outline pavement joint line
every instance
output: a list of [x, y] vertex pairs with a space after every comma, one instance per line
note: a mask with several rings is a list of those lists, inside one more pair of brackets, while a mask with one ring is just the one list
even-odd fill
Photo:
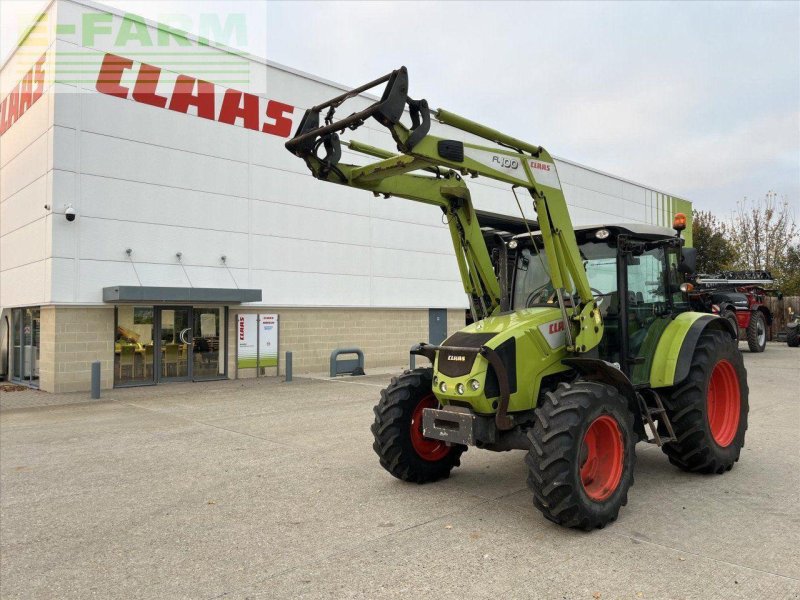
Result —
[[[318, 563], [340, 554], [352, 553], [370, 545], [395, 535], [409, 531], [468, 510], [473, 510], [494, 501], [502, 499], [517, 492], [506, 493], [493, 499], [488, 499], [472, 494], [467, 494], [480, 500], [476, 504], [469, 507], [455, 510], [409, 526], [395, 531], [391, 531], [346, 548], [342, 548], [314, 557], [314, 562]], [[284, 575], [308, 565], [308, 560], [301, 564], [295, 565], [261, 579], [257, 580], [246, 586], [208, 598], [208, 600], [217, 600], [226, 596], [255, 586]]]
[[155, 413], [168, 415], [186, 422], [211, 428], [259, 440], [297, 450], [308, 450], [308, 448], [294, 446], [267, 438], [215, 425], [183, 416], [170, 413], [164, 413], [163, 411], [152, 409], [134, 404], [129, 402], [119, 402], [121, 403], [142, 410]]
[[616, 537], [654, 546], [673, 551], [679, 553], [689, 555], [734, 567], [748, 570], [796, 582], [800, 581], [798, 578], [766, 570], [737, 563], [707, 555], [687, 550], [677, 548], [661, 543], [649, 540], [633, 535], [618, 533], [609, 530], [610, 534]]
[[361, 382], [345, 380], [346, 379], [327, 378], [313, 377], [307, 377], [307, 379], [311, 379], [315, 381], [356, 385], [372, 387], [384, 388], [386, 384], [376, 384]]

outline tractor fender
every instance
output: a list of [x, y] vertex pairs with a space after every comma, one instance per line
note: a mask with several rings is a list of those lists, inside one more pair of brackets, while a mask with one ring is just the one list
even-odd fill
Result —
[[771, 312], [765, 305], [761, 305], [756, 309], [762, 313], [765, 319], [767, 326], [772, 326], [773, 317]]
[[562, 363], [578, 372], [582, 379], [605, 384], [615, 388], [626, 398], [629, 409], [634, 416], [635, 428], [641, 439], [645, 439], [644, 426], [642, 421], [640, 408], [635, 387], [628, 377], [614, 364], [594, 358], [573, 357], [562, 359]]
[[672, 386], [682, 381], [687, 377], [697, 343], [702, 333], [709, 329], [725, 331], [736, 341], [737, 333], [729, 321], [716, 315], [694, 312], [686, 312], [678, 315], [664, 330], [655, 351], [651, 369], [650, 378], [651, 387], [655, 388]]

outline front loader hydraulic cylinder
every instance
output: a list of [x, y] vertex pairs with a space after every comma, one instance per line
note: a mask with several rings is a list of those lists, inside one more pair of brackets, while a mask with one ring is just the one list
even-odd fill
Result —
[[443, 109], [438, 109], [434, 116], [442, 123], [483, 138], [501, 145], [507, 146], [522, 152], [527, 152], [534, 156], [538, 156], [541, 150], [541, 146], [533, 145], [458, 115]]

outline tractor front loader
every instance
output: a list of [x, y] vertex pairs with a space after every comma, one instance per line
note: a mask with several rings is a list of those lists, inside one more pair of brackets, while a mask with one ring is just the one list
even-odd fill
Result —
[[[303, 160], [317, 179], [371, 192], [377, 197], [395, 196], [440, 207], [449, 228], [460, 273], [475, 321], [438, 345], [421, 343], [412, 351], [431, 360], [432, 367], [414, 369], [392, 380], [375, 407], [374, 449], [383, 468], [403, 481], [425, 483], [447, 478], [468, 446], [497, 451], [524, 449], [534, 504], [548, 519], [565, 526], [591, 530], [615, 520], [633, 482], [636, 442], [645, 441], [659, 445], [672, 463], [687, 471], [722, 474], [738, 460], [747, 428], [748, 396], [746, 373], [731, 324], [718, 316], [690, 311], [684, 274], [693, 271], [694, 251], [684, 247], [680, 234], [686, 219], [676, 216], [675, 231], [647, 225], [611, 224], [576, 228], [572, 225], [555, 162], [546, 150], [408, 96], [408, 76], [405, 67], [306, 111], [287, 149]], [[530, 193], [540, 229], [503, 240], [494, 263], [487, 247], [465, 182], [466, 177], [488, 177]], [[343, 163], [340, 133], [360, 128], [370, 117], [388, 129], [397, 146], [398, 154], [353, 141], [345, 143], [349, 150], [378, 160], [362, 165]], [[379, 101], [335, 121], [335, 111], [346, 101], [381, 84], [387, 84]], [[484, 141], [480, 144], [430, 134], [431, 118]]]

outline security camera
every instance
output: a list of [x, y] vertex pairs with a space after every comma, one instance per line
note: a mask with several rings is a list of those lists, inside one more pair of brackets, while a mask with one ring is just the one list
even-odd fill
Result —
[[65, 217], [68, 222], [73, 222], [76, 218], [77, 214], [75, 210], [72, 206], [73, 205], [68, 205], [65, 209], [64, 213]]

